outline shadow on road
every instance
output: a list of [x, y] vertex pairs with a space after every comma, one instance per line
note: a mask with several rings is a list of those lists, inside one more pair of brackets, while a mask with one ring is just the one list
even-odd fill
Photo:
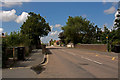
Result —
[[45, 70], [45, 68], [40, 64], [32, 67], [31, 68], [32, 70], [36, 72], [36, 74], [40, 74], [41, 72]]
[[48, 54], [48, 55], [53, 53], [50, 51], [50, 48], [46, 48], [46, 54]]

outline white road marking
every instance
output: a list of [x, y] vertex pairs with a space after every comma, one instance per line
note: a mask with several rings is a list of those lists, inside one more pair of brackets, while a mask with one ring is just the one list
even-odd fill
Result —
[[[83, 57], [82, 55], [81, 58], [85, 59], [90, 61], [101, 65], [102, 63], [91, 59]], [[75, 56], [77, 54], [75, 54], [71, 52], [68, 53]], [[67, 51], [63, 50], [61, 50], [65, 52]]]
[[101, 63], [97, 61], [93, 61], [96, 63], [101, 65], [103, 63]]
[[94, 61], [88, 58], [83, 58], [89, 60], [90, 61]]
[[[75, 54], [71, 52], [68, 53], [75, 56], [77, 54]], [[60, 50], [65, 52], [67, 51], [64, 50]]]
[[77, 54], [72, 53], [68, 53], [70, 54], [75, 55]]
[[81, 58], [88, 60], [101, 65], [102, 63], [91, 59], [83, 57], [82, 55]]

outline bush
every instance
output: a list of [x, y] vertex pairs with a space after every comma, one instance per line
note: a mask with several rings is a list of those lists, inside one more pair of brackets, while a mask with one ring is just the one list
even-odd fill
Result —
[[82, 43], [77, 43], [77, 45], [80, 45]]
[[120, 45], [120, 40], [116, 39], [118, 40], [115, 40], [113, 43], [112, 41], [112, 45]]

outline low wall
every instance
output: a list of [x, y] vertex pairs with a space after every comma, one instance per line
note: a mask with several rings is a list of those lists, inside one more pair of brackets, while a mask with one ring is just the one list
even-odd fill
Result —
[[75, 48], [88, 49], [93, 50], [102, 51], [106, 52], [107, 50], [107, 45], [105, 44], [80, 44], [78, 45], [79, 44], [75, 45]]

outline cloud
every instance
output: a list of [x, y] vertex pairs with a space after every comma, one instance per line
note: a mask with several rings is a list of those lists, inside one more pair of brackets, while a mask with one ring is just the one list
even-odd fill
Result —
[[47, 35], [49, 36], [43, 37], [42, 36], [41, 41], [44, 43], [48, 43], [51, 39], [56, 40], [58, 40], [58, 33], [59, 35], [60, 31], [53, 31], [55, 32], [51, 32]]
[[118, 10], [115, 14], [115, 16], [116, 18], [119, 13]]
[[22, 4], [22, 2], [2, 2], [2, 4], [0, 4], [0, 7], [10, 7], [18, 5], [17, 6], [23, 5]]
[[21, 2], [30, 2], [32, 0], [2, 0], [2, 4], [0, 4], [0, 7], [9, 7], [16, 6], [20, 6], [24, 3]]
[[112, 14], [115, 13], [116, 10], [114, 6], [112, 6], [112, 7], [106, 10], [104, 10], [104, 13], [108, 14]]
[[48, 43], [51, 39], [55, 40], [59, 40], [58, 36], [61, 31], [62, 33], [61, 27], [63, 26], [60, 24], [55, 24], [57, 25], [52, 25], [50, 26], [52, 30], [48, 35], [49, 36], [43, 37], [41, 39], [43, 43]]
[[18, 16], [16, 14], [16, 10], [13, 9], [9, 11], [0, 11], [0, 21], [6, 22], [13, 21], [17, 22], [17, 23], [21, 24], [26, 21], [26, 20], [28, 17], [29, 16], [27, 12], [22, 12], [22, 14]]
[[120, 11], [116, 11], [115, 16], [115, 18], [120, 18], [120, 17], [116, 17], [119, 15], [120, 15]]
[[103, 4], [106, 4], [106, 0], [102, 0]]
[[58, 27], [56, 28], [61, 27], [63, 26], [59, 24], [56, 24], [55, 27]]
[[0, 0], [3, 2], [29, 2], [33, 0], [31, 0]]
[[52, 32], [53, 29], [53, 25], [50, 26]]
[[25, 19], [28, 19], [29, 14], [25, 12], [21, 12], [23, 13], [19, 16], [18, 16], [16, 20], [15, 19], [16, 22], [21, 24], [27, 20]]
[[51, 39], [55, 40], [59, 40], [58, 36], [61, 31], [55, 31], [50, 33], [49, 34], [49, 35], [41, 40], [45, 43], [48, 43]]
[[11, 11], [0, 11], [0, 20], [6, 22], [12, 21], [16, 19], [17, 17], [16, 13], [15, 15], [16, 11], [17, 10], [12, 9]]
[[[103, 4], [106, 4], [108, 2], [114, 2], [112, 3], [116, 2], [119, 2], [119, 0], [102, 0]], [[99, 1], [98, 0], [98, 2], [99, 2]]]
[[53, 31], [55, 32], [51, 32], [50, 35], [51, 36], [57, 35], [58, 33], [58, 31]]
[[0, 35], [3, 31], [3, 28], [0, 28]]

